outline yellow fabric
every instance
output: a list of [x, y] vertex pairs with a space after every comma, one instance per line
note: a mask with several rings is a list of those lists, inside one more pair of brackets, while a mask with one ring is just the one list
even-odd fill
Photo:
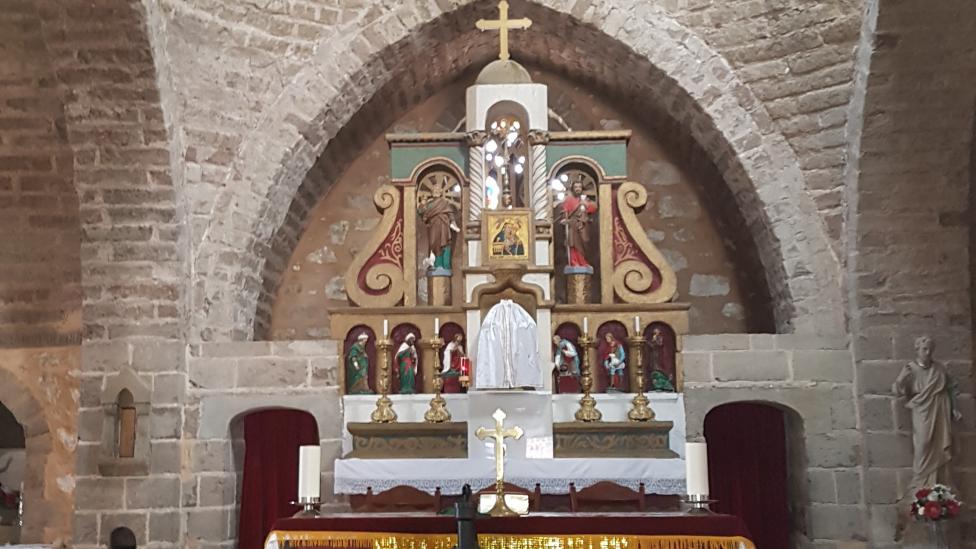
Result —
[[[742, 537], [610, 535], [597, 534], [581, 535], [529, 535], [507, 534], [478, 534], [480, 549], [756, 549], [751, 541]], [[268, 541], [277, 541], [277, 549], [452, 549], [456, 543], [456, 536], [452, 534], [412, 534], [369, 532], [272, 531]]]

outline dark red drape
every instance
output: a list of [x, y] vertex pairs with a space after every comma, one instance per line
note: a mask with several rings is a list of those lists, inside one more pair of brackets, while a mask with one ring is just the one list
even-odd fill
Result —
[[739, 516], [744, 520], [758, 549], [788, 549], [790, 545], [790, 514], [788, 504], [786, 430], [784, 412], [771, 406], [748, 403], [735, 403], [717, 407], [706, 416], [704, 432], [708, 447], [709, 479], [711, 495], [718, 502], [712, 507], [715, 511]]
[[319, 441], [317, 426], [314, 418], [306, 412], [294, 410], [267, 410], [248, 414], [244, 419], [245, 452], [238, 532], [238, 549], [262, 549], [266, 537], [277, 519], [294, 515], [299, 509], [288, 503], [297, 499], [299, 445], [317, 445]]

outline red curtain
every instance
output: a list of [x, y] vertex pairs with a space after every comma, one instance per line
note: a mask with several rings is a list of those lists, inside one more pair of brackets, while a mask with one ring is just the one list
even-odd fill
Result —
[[704, 431], [708, 447], [709, 479], [711, 495], [718, 502], [712, 507], [715, 511], [739, 516], [744, 520], [758, 549], [789, 549], [791, 526], [787, 482], [787, 457], [785, 415], [781, 410], [767, 405], [747, 403], [736, 403], [716, 407], [705, 418]]
[[299, 508], [288, 503], [297, 499], [299, 445], [318, 445], [319, 437], [315, 419], [306, 412], [294, 410], [268, 410], [248, 414], [244, 419], [245, 455], [238, 532], [238, 549], [262, 549], [266, 537], [276, 519], [292, 516]]

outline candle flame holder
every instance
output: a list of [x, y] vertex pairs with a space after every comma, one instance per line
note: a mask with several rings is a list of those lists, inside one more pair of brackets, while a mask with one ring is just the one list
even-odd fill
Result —
[[397, 415], [393, 409], [393, 404], [388, 395], [391, 379], [389, 350], [392, 346], [392, 342], [387, 338], [379, 339], [376, 344], [379, 360], [378, 383], [381, 394], [377, 401], [376, 408], [371, 415], [371, 421], [374, 423], [393, 423], [397, 421]]
[[296, 513], [292, 518], [314, 518], [319, 516], [319, 512], [321, 505], [320, 497], [311, 498], [307, 497], [300, 497], [298, 502], [290, 502], [291, 505], [296, 505], [301, 507], [301, 510]]
[[581, 407], [575, 412], [575, 420], [582, 422], [596, 422], [602, 420], [602, 413], [596, 408], [596, 400], [592, 397], [591, 392], [593, 384], [593, 379], [589, 355], [590, 348], [593, 346], [594, 340], [586, 332], [578, 338], [578, 345], [582, 348], [581, 381], [583, 395], [579, 402]]
[[688, 506], [687, 512], [690, 514], [710, 514], [714, 512], [710, 509], [710, 505], [718, 501], [710, 498], [707, 494], [689, 494], [682, 497], [682, 502]]

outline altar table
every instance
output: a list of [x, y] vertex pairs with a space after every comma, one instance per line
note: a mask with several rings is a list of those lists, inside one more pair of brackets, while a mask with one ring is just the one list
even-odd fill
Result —
[[[744, 522], [736, 516], [713, 514], [641, 513], [536, 513], [526, 517], [481, 518], [475, 522], [481, 549], [755, 549]], [[318, 518], [291, 518], [278, 520], [266, 541], [265, 549], [451, 549], [456, 543], [457, 522], [453, 516], [441, 516], [422, 513], [341, 514]]]

